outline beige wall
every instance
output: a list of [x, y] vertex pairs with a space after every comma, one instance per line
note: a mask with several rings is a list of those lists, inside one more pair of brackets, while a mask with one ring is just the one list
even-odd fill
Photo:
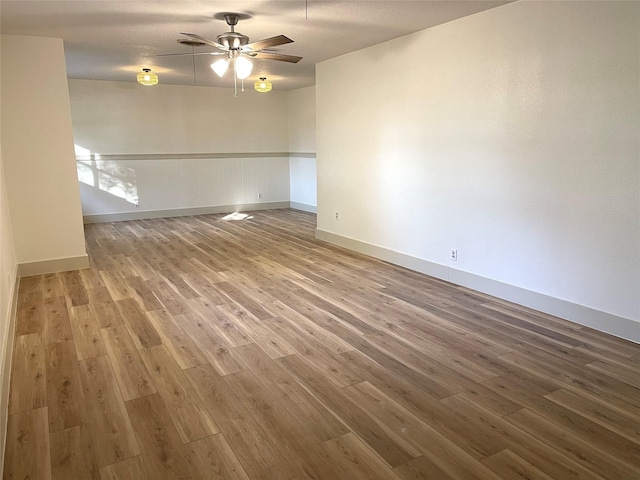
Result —
[[293, 206], [315, 213], [317, 207], [316, 150], [316, 101], [315, 94], [316, 90], [314, 86], [288, 92], [287, 101], [290, 162], [290, 198]]
[[[14, 323], [13, 318], [13, 299], [17, 288], [15, 252], [13, 242], [13, 236], [6, 192], [5, 179], [3, 172], [1, 148], [0, 143], [0, 276], [0, 378], [0, 444], [1, 452], [4, 452], [6, 437], [10, 375], [13, 346]], [[4, 454], [0, 458], [0, 470], [3, 466]]]
[[[640, 137], [639, 40], [640, 4], [633, 2], [517, 2], [321, 63], [317, 68], [318, 234], [430, 273], [640, 341]], [[359, 89], [352, 79], [375, 79]], [[450, 260], [451, 249], [458, 249], [458, 261]]]
[[1, 114], [2, 136], [2, 151], [8, 200], [12, 222], [16, 259], [22, 271], [36, 273], [38, 265], [61, 266], [67, 259], [71, 268], [88, 265], [85, 248], [79, 192], [75, 164], [71, 116], [62, 41], [58, 39], [16, 36], [2, 36]]
[[[1, 379], [0, 386], [0, 451], [4, 452], [5, 448], [8, 406], [10, 371], [13, 347], [13, 315], [12, 302], [16, 288], [16, 263], [12, 228], [6, 189], [2, 152], [2, 144], [0, 136], [0, 375]], [[0, 457], [0, 471], [2, 471], [4, 456], [3, 453]], [[2, 64], [0, 60], [0, 79], [2, 70]], [[2, 124], [0, 119], [0, 133], [2, 130]]]

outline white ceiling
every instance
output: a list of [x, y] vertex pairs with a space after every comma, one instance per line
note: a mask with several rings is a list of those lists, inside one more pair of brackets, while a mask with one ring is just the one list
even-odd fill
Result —
[[[156, 57], [162, 53], [190, 52], [192, 48], [177, 44], [181, 32], [195, 33], [213, 40], [219, 34], [230, 30], [220, 15], [226, 12], [240, 13], [243, 17], [235, 29], [254, 41], [281, 34], [293, 39], [294, 43], [277, 47], [279, 53], [302, 56], [303, 60], [297, 64], [254, 59], [254, 69], [251, 79], [266, 75], [274, 83], [274, 89], [289, 90], [315, 84], [315, 64], [334, 57], [504, 4], [509, 1], [459, 0], [430, 1], [426, 0], [398, 1], [369, 0], [365, 1], [273, 0], [196, 1], [84, 0], [61, 1], [1, 0], [0, 9], [2, 34], [54, 37], [64, 39], [68, 77], [72, 78], [119, 81], [135, 81], [135, 74], [145, 67], [151, 68], [160, 76], [160, 83], [194, 85], [194, 58], [196, 85], [232, 87], [232, 77], [228, 74], [220, 80], [209, 68], [213, 58], [207, 55], [168, 57]], [[214, 51], [206, 47], [199, 47], [196, 51]]]

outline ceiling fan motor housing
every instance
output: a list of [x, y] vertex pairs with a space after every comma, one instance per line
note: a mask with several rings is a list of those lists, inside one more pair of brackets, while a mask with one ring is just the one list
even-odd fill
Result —
[[249, 37], [235, 32], [227, 32], [217, 36], [217, 41], [218, 43], [227, 47], [231, 50], [238, 50], [249, 42]]

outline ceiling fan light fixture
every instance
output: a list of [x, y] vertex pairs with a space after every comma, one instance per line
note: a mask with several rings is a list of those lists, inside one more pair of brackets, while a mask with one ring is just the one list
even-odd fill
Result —
[[[189, 39], [179, 39], [178, 43], [192, 47], [191, 55], [225, 55], [210, 65], [213, 71], [221, 78], [225, 75], [230, 66], [232, 67], [234, 92], [237, 97], [238, 83], [241, 83], [241, 91], [244, 92], [244, 80], [250, 76], [253, 68], [252, 58], [256, 58], [260, 60], [273, 60], [291, 63], [298, 63], [302, 57], [277, 53], [273, 51], [273, 47], [292, 43], [294, 41], [284, 35], [279, 35], [251, 42], [247, 36], [235, 31], [235, 27], [241, 17], [241, 14], [229, 13], [223, 15], [225, 20], [230, 27], [230, 31], [218, 35], [214, 41], [193, 33], [180, 32]], [[271, 83], [267, 81], [265, 76], [260, 83], [254, 83], [254, 88], [261, 92], [269, 92], [272, 88]], [[218, 49], [218, 51], [198, 53], [194, 53], [194, 46], [206, 45]], [[159, 56], [190, 55], [181, 53], [168, 53]], [[194, 84], [195, 82], [195, 62], [194, 64]], [[250, 18], [246, 16], [242, 18]]]
[[235, 71], [238, 79], [244, 79], [248, 77], [251, 73], [253, 65], [250, 60], [243, 56], [240, 56], [235, 59]]
[[255, 82], [254, 85], [254, 89], [259, 92], [264, 93], [268, 92], [272, 90], [272, 83], [268, 81], [266, 77], [260, 77], [260, 79]]
[[152, 86], [158, 84], [158, 75], [154, 73], [148, 68], [143, 68], [141, 72], [137, 74], [137, 82], [143, 85], [148, 86]]
[[229, 63], [229, 59], [220, 59], [215, 62], [211, 64], [211, 67], [214, 72], [220, 77], [222, 77], [227, 70], [228, 68]]

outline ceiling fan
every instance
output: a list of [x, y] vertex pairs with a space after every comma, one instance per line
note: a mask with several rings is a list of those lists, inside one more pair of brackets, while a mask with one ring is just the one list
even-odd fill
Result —
[[283, 34], [249, 43], [249, 37], [234, 30], [240, 18], [240, 14], [226, 13], [224, 18], [231, 31], [218, 35], [216, 41], [210, 40], [197, 34], [181, 32], [181, 35], [188, 36], [189, 40], [178, 40], [179, 43], [190, 46], [201, 46], [208, 45], [216, 48], [220, 51], [210, 52], [198, 52], [171, 54], [162, 54], [157, 56], [202, 55], [220, 55], [224, 57], [212, 63], [211, 67], [216, 74], [222, 78], [229, 66], [233, 66], [234, 78], [243, 80], [251, 74], [252, 66], [250, 58], [255, 58], [280, 61], [291, 63], [298, 63], [303, 57], [280, 54], [269, 50], [277, 46], [294, 42]]

